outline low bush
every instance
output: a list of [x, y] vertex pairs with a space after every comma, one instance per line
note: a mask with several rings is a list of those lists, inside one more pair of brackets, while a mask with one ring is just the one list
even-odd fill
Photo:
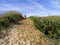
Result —
[[58, 16], [50, 16], [48, 17], [30, 17], [34, 22], [34, 24], [36, 27], [38, 29], [46, 35], [51, 38], [60, 38], [60, 17]]
[[18, 21], [23, 19], [23, 18], [22, 14], [18, 13], [8, 13], [4, 15], [1, 17], [0, 15], [0, 30], [5, 28], [12, 24], [13, 23], [17, 23]]

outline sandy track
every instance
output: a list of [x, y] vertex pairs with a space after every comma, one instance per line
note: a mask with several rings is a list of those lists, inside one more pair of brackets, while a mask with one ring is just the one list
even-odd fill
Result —
[[43, 34], [44, 33], [42, 33], [36, 29], [34, 25], [33, 26], [33, 21], [29, 19], [25, 19], [19, 22], [21, 24], [14, 25], [14, 27], [7, 30], [11, 30], [7, 33], [8, 34], [4, 36], [6, 37], [0, 39], [0, 45], [48, 45], [48, 44]]

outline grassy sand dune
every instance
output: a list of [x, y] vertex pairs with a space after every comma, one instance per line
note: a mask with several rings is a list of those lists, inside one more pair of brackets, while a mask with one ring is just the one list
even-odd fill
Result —
[[33, 21], [29, 19], [25, 19], [19, 22], [21, 24], [17, 24], [12, 27], [12, 28], [6, 30], [10, 30], [5, 37], [0, 39], [0, 45], [49, 45], [48, 42], [48, 40], [47, 42], [44, 36], [44, 34], [37, 30], [33, 24]]

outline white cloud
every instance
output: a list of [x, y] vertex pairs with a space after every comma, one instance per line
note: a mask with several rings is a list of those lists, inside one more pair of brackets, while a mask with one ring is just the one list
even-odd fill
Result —
[[[52, 11], [46, 8], [42, 4], [40, 4], [38, 2], [36, 2], [34, 0], [26, 0], [30, 2], [30, 3], [26, 5], [26, 4], [11, 4], [11, 3], [3, 3], [3, 4], [0, 4], [1, 7], [0, 7], [0, 10], [5, 10], [6, 11], [6, 10], [17, 10], [17, 11], [21, 11], [23, 13], [27, 14], [29, 17], [30, 15], [36, 16], [37, 15], [37, 16], [47, 16], [50, 12], [52, 16], [54, 14], [55, 15], [55, 14], [59, 14], [59, 11]], [[58, 3], [59, 1], [56, 0], [56, 1], [52, 0], [50, 2], [52, 5], [51, 5], [52, 7], [58, 7], [59, 8], [58, 6], [59, 6], [60, 3]], [[31, 4], [30, 4], [31, 3]]]
[[[33, 7], [34, 5], [36, 9], [37, 8], [35, 12], [28, 13], [29, 17], [30, 15], [34, 15], [37, 16], [35, 15], [40, 16], [48, 16], [49, 14], [52, 15], [59, 15], [60, 14], [59, 11], [46, 9], [44, 6], [38, 3], [33, 0], [27, 0], [33, 4]], [[50, 1], [51, 5], [49, 6], [52, 6], [54, 8], [60, 8], [60, 1], [58, 0], [52, 0]], [[48, 6], [48, 8], [49, 8], [49, 7]]]
[[60, 9], [60, 0], [51, 0], [50, 2], [52, 7]]
[[18, 10], [16, 11], [22, 10], [20, 8], [14, 5], [9, 3], [7, 4], [8, 3], [4, 3], [0, 5], [0, 7], [1, 5], [0, 10], [6, 11], [11, 10]]
[[49, 10], [45, 8], [45, 7], [38, 3], [33, 0], [26, 0], [32, 3], [34, 5], [32, 6], [36, 6], [34, 7], [40, 10]]

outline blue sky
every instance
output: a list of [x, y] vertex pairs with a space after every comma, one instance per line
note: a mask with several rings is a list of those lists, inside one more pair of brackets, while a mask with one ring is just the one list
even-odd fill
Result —
[[6, 11], [15, 10], [21, 12], [22, 14], [26, 14], [28, 16], [32, 16], [30, 15], [37, 16], [42, 16], [55, 15], [60, 15], [60, 0], [0, 0], [0, 11], [4, 11], [2, 12]]

